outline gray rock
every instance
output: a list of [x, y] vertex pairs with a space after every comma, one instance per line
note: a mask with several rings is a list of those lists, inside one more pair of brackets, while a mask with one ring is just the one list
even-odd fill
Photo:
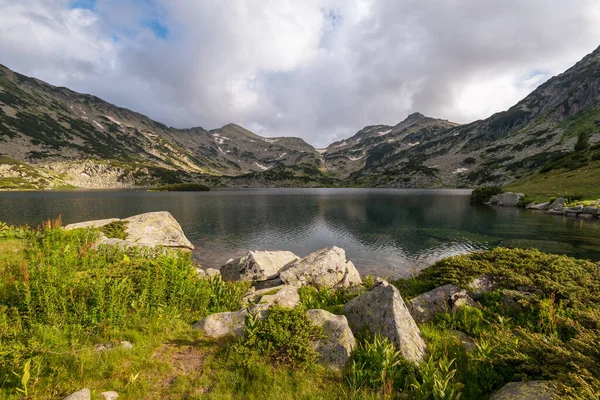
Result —
[[600, 215], [600, 208], [595, 206], [587, 206], [583, 208], [582, 212], [586, 214], [595, 215]]
[[[185, 236], [180, 225], [172, 216], [169, 212], [161, 211], [142, 214], [123, 219], [122, 221], [127, 222], [125, 229], [128, 236], [125, 240], [101, 236], [96, 245], [120, 246], [124, 248], [135, 247], [147, 247], [151, 248], [160, 247], [177, 248], [193, 250], [194, 246], [191, 243]], [[120, 221], [116, 218], [102, 220], [90, 221], [68, 225], [64, 228], [68, 230], [74, 229], [93, 227], [101, 227], [115, 221]]]
[[563, 215], [565, 214], [562, 208], [558, 208], [560, 209], [549, 209], [545, 211], [545, 213], [553, 215]]
[[252, 286], [257, 290], [261, 290], [266, 289], [273, 288], [284, 285], [284, 283], [279, 277], [273, 279], [264, 281], [256, 282]]
[[94, 220], [71, 224], [65, 226], [64, 229], [69, 230], [87, 228], [99, 228], [104, 226], [112, 222], [119, 221], [119, 219], [117, 218], [110, 218], [108, 219]]
[[364, 328], [368, 329], [373, 333], [378, 333], [388, 338], [397, 345], [403, 356], [410, 361], [417, 363], [423, 359], [426, 351], [426, 345], [421, 335], [420, 331], [397, 289], [386, 282], [381, 282], [368, 291], [350, 301], [343, 306], [343, 311], [353, 332], [357, 332]]
[[275, 278], [279, 275], [279, 270], [291, 262], [299, 259], [299, 257], [288, 251], [249, 251], [246, 255], [236, 260], [231, 261], [224, 265], [220, 270], [224, 280], [231, 281], [263, 281]]
[[491, 394], [489, 400], [546, 400], [559, 399], [556, 391], [549, 382], [539, 381], [531, 381], [529, 382], [512, 382], [505, 385], [499, 390]]
[[564, 212], [578, 214], [582, 212], [583, 212], [583, 205], [577, 205], [577, 206], [566, 208], [563, 209]]
[[489, 204], [496, 205], [498, 205], [499, 201], [499, 197], [498, 195], [494, 195], [490, 198], [489, 203]]
[[465, 350], [469, 353], [475, 351], [477, 347], [474, 340], [464, 332], [457, 330], [451, 330], [450, 332], [458, 339]]
[[213, 338], [218, 338], [228, 336], [240, 336], [243, 334], [245, 325], [245, 319], [248, 313], [246, 309], [235, 312], [223, 312], [209, 315], [193, 325], [193, 329], [202, 330], [206, 336]]
[[549, 208], [550, 204], [550, 202], [544, 202], [542, 203], [529, 205], [528, 204], [527, 209], [540, 210], [545, 210]]
[[[244, 309], [236, 312], [227, 312], [212, 314], [204, 318], [195, 324], [191, 328], [203, 331], [206, 336], [213, 338], [219, 338], [229, 336], [237, 337], [243, 335], [245, 327], [245, 319], [248, 314], [248, 310]], [[266, 315], [266, 311], [259, 311], [255, 313], [258, 319], [264, 319]]]
[[196, 272], [200, 278], [206, 278], [207, 276], [206, 271], [205, 271], [201, 268], [200, 267], [196, 267]]
[[114, 400], [118, 398], [119, 396], [119, 394], [117, 392], [113, 391], [106, 391], [108, 392], [104, 392], [100, 393], [100, 397], [105, 400]]
[[497, 195], [497, 204], [500, 206], [508, 206], [513, 207], [517, 206], [523, 194], [511, 192], [507, 192]]
[[483, 275], [479, 277], [474, 279], [468, 285], [470, 289], [469, 294], [473, 299], [477, 300], [481, 298], [485, 294], [491, 292], [497, 288], [498, 286], [494, 277], [489, 275]]
[[451, 309], [450, 300], [451, 296], [461, 291], [459, 287], [451, 284], [447, 284], [417, 296], [406, 302], [411, 314], [416, 321], [421, 323], [430, 321], [438, 313], [447, 311]]
[[194, 247], [190, 241], [186, 238], [180, 225], [169, 212], [163, 211], [159, 212], [151, 212], [138, 215], [123, 219], [127, 223], [126, 230], [128, 234], [127, 241], [139, 246], [155, 247], [159, 246], [188, 249], [193, 251]]
[[217, 269], [211, 268], [207, 268], [205, 271], [207, 277], [213, 277], [221, 274], [219, 270]]
[[321, 327], [324, 337], [312, 344], [320, 357], [320, 363], [328, 367], [335, 369], [342, 369], [347, 362], [349, 360], [356, 341], [345, 316], [336, 315], [324, 310], [317, 309], [307, 310], [307, 315], [312, 324]]
[[122, 341], [120, 342], [120, 346], [122, 349], [131, 350], [133, 348], [133, 344], [131, 342], [127, 341]]
[[553, 201], [548, 208], [548, 209], [553, 210], [561, 210], [564, 208], [565, 204], [565, 200], [563, 197], [559, 197]]
[[466, 306], [475, 307], [479, 306], [469, 295], [467, 291], [461, 289], [461, 290], [451, 295], [449, 299], [449, 304], [453, 312], [457, 310], [460, 307]]
[[251, 307], [251, 311], [262, 310], [274, 305], [289, 308], [295, 308], [300, 302], [300, 297], [298, 293], [298, 287], [290, 285], [284, 285], [277, 287], [254, 291], [249, 295], [244, 298], [245, 303], [263, 306], [261, 307]]
[[64, 400], [90, 400], [91, 398], [91, 394], [89, 390], [90, 389], [85, 388], [83, 389], [78, 391], [71, 394], [63, 399]]
[[317, 287], [335, 288], [356, 286], [362, 284], [359, 274], [352, 262], [346, 260], [345, 252], [342, 248], [334, 247], [322, 249], [301, 259], [294, 261], [280, 271], [280, 278], [284, 283], [296, 286], [302, 286], [309, 285]]

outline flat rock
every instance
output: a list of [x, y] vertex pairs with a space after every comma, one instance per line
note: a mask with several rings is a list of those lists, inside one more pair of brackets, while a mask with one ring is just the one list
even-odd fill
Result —
[[64, 400], [90, 400], [91, 398], [91, 394], [89, 390], [90, 389], [85, 388], [71, 394], [63, 399]]
[[595, 206], [587, 206], [583, 208], [582, 212], [586, 214], [595, 215], [600, 215], [600, 208]]
[[393, 286], [384, 281], [378, 283], [370, 290], [346, 303], [342, 309], [353, 332], [358, 332], [365, 327], [374, 334], [379, 334], [390, 339], [399, 349], [405, 358], [416, 363], [422, 360], [426, 351], [426, 346], [419, 329], [403, 300], [398, 290]]
[[505, 385], [500, 389], [492, 394], [489, 398], [491, 400], [546, 400], [559, 399], [555, 390], [554, 390], [549, 382], [541, 381], [531, 381], [529, 382], [512, 382]]
[[194, 247], [184, 234], [180, 225], [170, 213], [165, 211], [159, 212], [151, 212], [130, 217], [122, 220], [128, 223], [126, 227], [126, 231], [128, 235], [127, 241], [139, 246], [154, 247], [159, 246], [188, 249], [193, 251]]
[[213, 338], [219, 338], [227, 336], [240, 336], [243, 334], [245, 325], [245, 319], [248, 313], [246, 309], [235, 312], [223, 312], [209, 315], [193, 325], [193, 329], [202, 330], [206, 336]]
[[282, 285], [278, 287], [254, 291], [254, 292], [244, 298], [245, 302], [259, 307], [251, 307], [251, 311], [264, 310], [275, 305], [288, 308], [295, 308], [300, 302], [300, 297], [298, 293], [298, 287], [290, 285]]
[[107, 225], [112, 222], [121, 220], [117, 218], [108, 218], [110, 219], [105, 219], [88, 221], [71, 224], [65, 226], [64, 229], [68, 230], [88, 228], [99, 228]]
[[153, 248], [161, 246], [171, 248], [178, 248], [192, 250], [195, 248], [186, 237], [180, 225], [169, 212], [163, 211], [158, 212], [151, 212], [134, 216], [120, 220], [116, 218], [83, 222], [68, 225], [64, 228], [68, 230], [83, 228], [99, 228], [112, 222], [121, 221], [126, 222], [125, 231], [128, 236], [125, 240], [101, 236], [96, 245], [119, 246], [123, 248], [136, 247], [148, 247]]
[[313, 343], [314, 348], [320, 356], [320, 363], [325, 366], [334, 369], [342, 369], [349, 359], [356, 342], [347, 320], [345, 316], [336, 315], [324, 310], [318, 309], [307, 310], [307, 315], [312, 324], [321, 327], [324, 338]]
[[435, 314], [447, 311], [451, 309], [450, 300], [451, 296], [461, 291], [459, 287], [451, 284], [447, 284], [417, 296], [411, 299], [406, 303], [414, 319], [418, 322], [424, 323], [432, 320]]
[[279, 275], [279, 270], [291, 262], [299, 259], [299, 257], [288, 251], [249, 251], [246, 255], [238, 259], [233, 260], [222, 266], [220, 270], [224, 280], [229, 281], [253, 281], [251, 282], [263, 281], [275, 278]]
[[528, 204], [527, 209], [540, 210], [545, 210], [549, 208], [550, 204], [550, 202], [544, 202], [542, 203], [529, 205]]
[[298, 260], [294, 261], [280, 271], [280, 278], [284, 283], [296, 286], [302, 286], [309, 285], [321, 288], [338, 288], [342, 287], [346, 288], [363, 284], [358, 272], [352, 262], [346, 260], [345, 250], [334, 246], [334, 247], [322, 249]]

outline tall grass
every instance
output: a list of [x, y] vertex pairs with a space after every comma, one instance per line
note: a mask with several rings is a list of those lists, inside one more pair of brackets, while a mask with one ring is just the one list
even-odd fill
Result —
[[[56, 220], [39, 229], [22, 231], [26, 241], [25, 248], [16, 256], [0, 260], [0, 392], [17, 394], [17, 389], [24, 390], [21, 380], [24, 368], [30, 365], [31, 382], [28, 389], [34, 392], [41, 381], [51, 386], [57, 374], [56, 367], [81, 376], [76, 365], [81, 356], [75, 353], [99, 343], [122, 340], [125, 333], [134, 330], [142, 331], [160, 326], [165, 329], [164, 321], [189, 324], [210, 313], [238, 309], [248, 284], [235, 284], [223, 282], [219, 277], [200, 279], [195, 271], [195, 265], [189, 254], [183, 252], [143, 250], [125, 251], [115, 247], [105, 247], [95, 250], [92, 246], [99, 234], [96, 230], [87, 229], [67, 231], [59, 228], [61, 222]], [[5, 226], [2, 234], [9, 236]]]

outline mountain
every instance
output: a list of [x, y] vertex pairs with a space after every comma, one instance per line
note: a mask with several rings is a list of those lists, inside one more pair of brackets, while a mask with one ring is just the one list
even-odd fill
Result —
[[[301, 139], [284, 137], [270, 138], [262, 137], [232, 123], [211, 131], [202, 128], [174, 129], [133, 111], [115, 106], [94, 96], [78, 93], [27, 77], [0, 65], [0, 188], [39, 188], [68, 186], [91, 187], [125, 187], [187, 181], [200, 181], [215, 186], [358, 186], [381, 187], [468, 187], [483, 184], [506, 184], [551, 169], [578, 168], [596, 160], [600, 139], [600, 47], [567, 71], [549, 80], [511, 108], [485, 119], [462, 125], [414, 113], [395, 126], [379, 125], [365, 127], [350, 138], [333, 143], [324, 149], [316, 149]], [[586, 149], [575, 150], [576, 141], [586, 139]]]
[[579, 163], [572, 166], [585, 164], [585, 154], [573, 156], [575, 144], [580, 135], [587, 137], [593, 148], [600, 140], [600, 47], [565, 72], [548, 80], [525, 98], [506, 111], [495, 114], [486, 119], [463, 125], [451, 127], [442, 131], [437, 130], [428, 135], [423, 135], [417, 140], [380, 144], [367, 151], [365, 166], [352, 174], [348, 179], [355, 185], [404, 187], [425, 186], [474, 186], [480, 184], [502, 184], [511, 182], [535, 171], [546, 165], [558, 162], [566, 157], [579, 158]]
[[[235, 124], [228, 124], [219, 129], [207, 130], [202, 128], [174, 129], [133, 111], [113, 105], [94, 96], [74, 92], [66, 88], [56, 87], [36, 79], [27, 77], [0, 65], [0, 155], [6, 160], [14, 160], [0, 169], [6, 187], [11, 182], [16, 186], [37, 187], [52, 186], [48, 181], [54, 180], [60, 186], [69, 184], [86, 187], [102, 187], [144, 185], [190, 180], [207, 179], [213, 176], [233, 176], [265, 171], [275, 166], [295, 168], [322, 166], [322, 157], [315, 149], [300, 138], [267, 138], [259, 136]], [[41, 175], [42, 180], [37, 183], [35, 175]]]

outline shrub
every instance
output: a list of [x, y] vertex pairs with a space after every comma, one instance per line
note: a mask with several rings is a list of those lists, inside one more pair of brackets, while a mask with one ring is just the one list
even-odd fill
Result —
[[275, 306], [268, 309], [266, 317], [262, 320], [258, 320], [256, 315], [249, 314], [246, 320], [246, 327], [244, 335], [235, 346], [235, 350], [248, 355], [258, 354], [269, 358], [277, 365], [285, 365], [302, 368], [309, 367], [317, 362], [318, 355], [311, 344], [312, 341], [320, 339], [322, 335], [320, 327], [313, 326], [305, 313], [301, 308], [289, 309]]
[[575, 151], [581, 151], [586, 150], [590, 147], [589, 138], [589, 134], [587, 130], [583, 129], [581, 129], [578, 134], [578, 138], [574, 148]]
[[484, 203], [489, 201], [492, 196], [502, 193], [502, 188], [498, 186], [482, 186], [475, 189], [471, 194], [471, 203]]
[[371, 338], [367, 337], [360, 340], [353, 352], [349, 366], [345, 370], [346, 379], [352, 391], [358, 393], [367, 389], [375, 389], [383, 391], [383, 395], [390, 395], [392, 390], [401, 391], [408, 390], [417, 373], [416, 367], [403, 358], [392, 342], [378, 334]]
[[474, 164], [476, 163], [476, 159], [473, 157], [469, 157], [463, 160], [463, 164], [470, 165]]
[[197, 183], [178, 183], [174, 184], [169, 184], [157, 187], [152, 190], [159, 191], [180, 191], [178, 192], [185, 191], [210, 191], [209, 187], [205, 185]]
[[305, 309], [323, 309], [340, 315], [342, 306], [360, 293], [356, 291], [349, 291], [345, 289], [317, 288], [306, 286], [300, 288], [298, 291], [301, 303]]

